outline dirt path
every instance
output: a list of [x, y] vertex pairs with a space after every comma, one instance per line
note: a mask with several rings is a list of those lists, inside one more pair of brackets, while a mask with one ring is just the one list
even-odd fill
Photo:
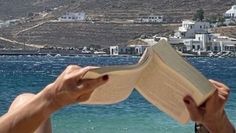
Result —
[[11, 40], [3, 37], [0, 37], [0, 40], [6, 41], [14, 44], [19, 44], [20, 45], [32, 47], [37, 48], [43, 48], [43, 46], [42, 45], [32, 44], [27, 43], [19, 42], [15, 40]]
[[43, 21], [45, 22], [41, 22], [33, 26], [22, 30], [16, 33], [14, 36], [17, 36], [19, 34], [27, 31], [38, 27], [48, 22], [49, 21]]

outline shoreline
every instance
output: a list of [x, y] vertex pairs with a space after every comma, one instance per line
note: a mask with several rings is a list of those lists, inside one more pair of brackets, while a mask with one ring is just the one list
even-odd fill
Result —
[[[102, 54], [97, 54], [89, 53], [89, 54], [78, 52], [80, 51], [72, 50], [65, 50], [61, 51], [47, 50], [39, 51], [41, 50], [0, 50], [0, 56], [52, 56], [56, 57], [65, 56], [86, 56], [90, 57], [90, 56], [107, 57], [127, 57], [131, 56], [136, 57], [141, 57], [141, 55], [130, 55], [122, 54], [118, 55]], [[180, 55], [183, 57], [190, 58], [236, 58], [236, 56], [215, 56], [199, 55], [185, 54]]]

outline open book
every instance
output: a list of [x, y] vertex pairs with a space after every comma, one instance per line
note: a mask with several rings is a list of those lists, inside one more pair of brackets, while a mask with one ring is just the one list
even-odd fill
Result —
[[130, 95], [134, 88], [144, 97], [151, 103], [164, 112], [176, 120], [182, 123], [186, 123], [189, 119], [189, 115], [183, 101], [184, 96], [191, 95], [194, 99], [198, 105], [204, 102], [214, 91], [213, 87], [207, 79], [199, 72], [182, 58], [178, 54], [165, 40], [161, 40], [159, 43], [155, 44], [150, 47], [146, 49], [138, 64], [134, 65], [118, 66], [104, 67], [95, 69], [88, 72], [83, 78], [95, 78], [106, 74], [109, 75], [109, 81], [105, 84], [96, 89], [91, 95], [91, 97], [83, 104], [113, 104], [121, 101], [126, 99]]

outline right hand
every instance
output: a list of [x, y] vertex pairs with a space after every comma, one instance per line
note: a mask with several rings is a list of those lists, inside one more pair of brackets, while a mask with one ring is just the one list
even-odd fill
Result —
[[54, 109], [55, 110], [56, 110], [64, 106], [71, 104], [88, 100], [91, 94], [94, 90], [94, 89], [103, 84], [108, 80], [108, 75], [105, 75], [101, 77], [99, 77], [95, 79], [82, 79], [85, 74], [90, 70], [94, 68], [92, 67], [86, 67], [82, 68], [76, 65], [69, 65], [54, 82], [46, 87], [46, 91], [48, 99], [52, 100], [52, 105]]
[[213, 80], [209, 80], [212, 84], [216, 90], [214, 94], [210, 97], [209, 98], [205, 103], [198, 107], [196, 103], [191, 96], [187, 96], [183, 99], [186, 106], [190, 115], [191, 119], [196, 122], [202, 124], [210, 131], [216, 133], [227, 133], [225, 132], [232, 133], [230, 132], [234, 129], [232, 125], [228, 119], [226, 114], [224, 110], [225, 104], [226, 103], [229, 96], [229, 88], [225, 85], [219, 82]]

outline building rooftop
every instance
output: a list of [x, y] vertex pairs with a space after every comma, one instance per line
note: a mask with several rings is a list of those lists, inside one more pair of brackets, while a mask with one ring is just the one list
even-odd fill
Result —
[[185, 24], [195, 24], [195, 21], [191, 20], [183, 20], [182, 23]]

